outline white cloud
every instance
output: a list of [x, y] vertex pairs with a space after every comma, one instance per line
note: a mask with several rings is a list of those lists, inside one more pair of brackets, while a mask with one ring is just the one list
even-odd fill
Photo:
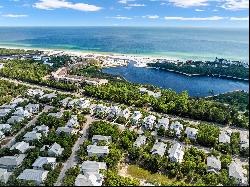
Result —
[[249, 9], [249, 0], [223, 0], [225, 1], [223, 5], [222, 4], [222, 8], [230, 10], [236, 10]]
[[202, 6], [208, 6], [208, 1], [210, 0], [170, 0], [168, 1], [176, 6], [185, 8], [189, 7]]
[[129, 4], [126, 6], [133, 7], [145, 7], [147, 5], [143, 4]]
[[82, 11], [98, 11], [103, 8], [93, 5], [91, 5], [83, 3], [75, 3], [69, 2], [65, 0], [38, 0], [40, 1], [36, 3], [32, 6], [39, 9], [50, 10], [52, 10], [61, 8], [65, 8], [77, 10]]
[[116, 19], [123, 20], [131, 20], [132, 18], [124, 16], [116, 15], [118, 16], [110, 17], [105, 17], [108, 18]]
[[202, 12], [206, 10], [199, 9], [195, 9], [196, 12]]
[[224, 17], [214, 16], [210, 17], [167, 17], [163, 18], [166, 20], [170, 20], [185, 21], [215, 21], [225, 19]]
[[143, 18], [154, 19], [158, 19], [160, 17], [157, 15], [145, 15], [147, 16], [142, 16]]
[[14, 14], [6, 14], [1, 16], [5, 17], [14, 18], [28, 17], [28, 15]]
[[130, 2], [134, 2], [136, 0], [119, 0], [118, 3], [125, 4], [129, 3]]
[[249, 21], [249, 17], [231, 17], [230, 20], [233, 21]]

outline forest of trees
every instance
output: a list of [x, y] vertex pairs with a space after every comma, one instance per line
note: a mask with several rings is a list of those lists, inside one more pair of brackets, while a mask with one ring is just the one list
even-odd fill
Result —
[[188, 74], [197, 74], [205, 76], [210, 75], [218, 75], [235, 77], [244, 79], [248, 79], [249, 77], [249, 69], [241, 65], [227, 65], [226, 68], [223, 64], [212, 62], [214, 63], [206, 63], [199, 61], [195, 62], [186, 63], [180, 62], [176, 64], [172, 63], [149, 63], [148, 65], [151, 67], [159, 68], [166, 71], [173, 70], [171, 71], [176, 71]]

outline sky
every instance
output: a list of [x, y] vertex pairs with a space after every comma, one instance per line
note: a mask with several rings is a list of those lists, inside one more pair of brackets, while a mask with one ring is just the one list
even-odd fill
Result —
[[249, 22], [249, 0], [0, 0], [0, 26], [154, 26], [169, 27], [173, 26], [188, 27], [231, 27], [236, 28], [244, 27], [248, 28]]

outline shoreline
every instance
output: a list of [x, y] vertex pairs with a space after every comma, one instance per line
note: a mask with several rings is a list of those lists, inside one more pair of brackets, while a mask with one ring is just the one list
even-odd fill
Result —
[[145, 67], [147, 68], [161, 70], [175, 73], [190, 77], [214, 77], [223, 79], [232, 80], [236, 80], [245, 82], [249, 82], [249, 79], [246, 79], [235, 77], [224, 75], [214, 74], [210, 75], [194, 74], [190, 74], [182, 72], [169, 69], [164, 68], [150, 67]]

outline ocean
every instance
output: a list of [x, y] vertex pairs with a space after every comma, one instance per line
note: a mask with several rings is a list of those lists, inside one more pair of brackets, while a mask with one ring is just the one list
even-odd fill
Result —
[[189, 59], [198, 60], [214, 60], [216, 57], [234, 60], [240, 60], [249, 61], [249, 29], [225, 29], [219, 28], [215, 29], [207, 28], [178, 28], [148, 27], [0, 27], [0, 46], [25, 47], [34, 48], [62, 49], [79, 51], [100, 52], [126, 54], [166, 57], [185, 60]]

